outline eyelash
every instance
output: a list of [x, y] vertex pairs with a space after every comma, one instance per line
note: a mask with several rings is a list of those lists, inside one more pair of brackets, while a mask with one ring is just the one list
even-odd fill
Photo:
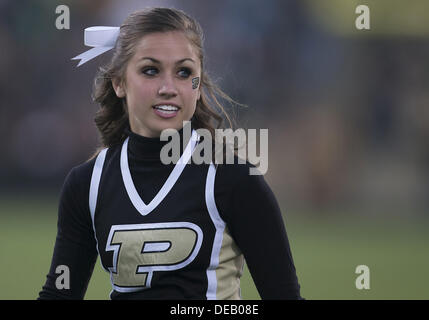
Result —
[[[146, 75], [147, 76], [152, 77], [156, 74], [148, 74], [147, 71], [152, 70], [156, 70], [158, 74], [158, 69], [155, 67], [146, 67], [142, 69], [142, 73]], [[190, 69], [186, 67], [181, 67], [183, 68], [180, 68], [179, 72], [185, 71], [187, 73], [186, 76], [179, 76], [184, 79], [189, 78], [189, 77], [192, 73], [191, 69]]]

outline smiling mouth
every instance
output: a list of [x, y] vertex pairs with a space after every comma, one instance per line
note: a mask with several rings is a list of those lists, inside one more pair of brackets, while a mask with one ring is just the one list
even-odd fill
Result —
[[161, 117], [166, 118], [174, 117], [178, 112], [180, 108], [176, 106], [170, 105], [158, 105], [153, 107], [155, 113]]

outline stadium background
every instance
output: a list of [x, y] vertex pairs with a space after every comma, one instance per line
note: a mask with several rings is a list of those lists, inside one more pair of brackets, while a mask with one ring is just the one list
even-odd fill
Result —
[[[84, 161], [95, 149], [98, 139], [92, 120], [97, 106], [91, 102], [92, 81], [98, 66], [110, 59], [109, 52], [78, 68], [71, 58], [88, 49], [83, 44], [83, 28], [96, 25], [119, 25], [130, 12], [148, 6], [172, 6], [185, 11], [199, 20], [205, 32], [207, 65], [212, 76], [226, 92], [250, 108], [235, 110], [243, 127], [269, 129], [269, 167], [266, 177], [281, 205], [303, 295], [306, 299], [429, 299], [429, 233], [429, 107], [429, 2], [425, 0], [405, 1], [280, 0], [158, 1], [22, 1], [2, 0], [0, 4], [0, 141], [2, 146], [0, 169], [0, 299], [35, 299], [44, 282], [49, 266], [55, 239], [58, 198], [63, 181], [70, 168]], [[110, 283], [98, 260], [86, 299], [108, 299]], [[355, 27], [355, 7], [360, 4], [367, 4], [371, 11], [371, 31], [358, 31]], [[70, 6], [71, 30], [57, 30], [55, 8], [62, 4]], [[370, 290], [356, 290], [355, 267], [366, 264], [370, 269]], [[259, 299], [250, 276], [246, 271], [242, 283], [243, 298]], [[275, 261], [267, 261], [267, 272]]]

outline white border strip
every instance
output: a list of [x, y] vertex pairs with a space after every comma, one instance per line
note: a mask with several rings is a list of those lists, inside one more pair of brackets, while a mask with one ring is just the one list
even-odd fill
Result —
[[206, 296], [208, 300], [217, 300], [217, 283], [216, 270], [219, 264], [219, 258], [220, 250], [222, 245], [224, 229], [225, 229], [225, 223], [221, 218], [215, 203], [214, 192], [215, 179], [216, 169], [214, 165], [210, 164], [208, 171], [206, 183], [205, 194], [207, 209], [216, 229], [211, 256], [210, 264], [207, 270], [208, 287], [207, 291]]
[[95, 162], [93, 170], [90, 184], [89, 201], [89, 207], [94, 231], [95, 233], [95, 213], [98, 195], [98, 190], [104, 163], [106, 155], [108, 148], [101, 151], [98, 155]]
[[89, 206], [92, 223], [95, 241], [96, 241], [96, 249], [102, 266], [108, 273], [108, 269], [104, 267], [98, 247], [98, 241], [96, 233], [95, 222], [95, 214], [98, 195], [100, 181], [106, 155], [108, 148], [104, 148], [98, 155], [95, 162], [91, 178], [89, 196]]
[[176, 182], [190, 159], [195, 148], [198, 138], [197, 132], [193, 129], [192, 136], [185, 149], [181, 157], [170, 174], [168, 178], [160, 190], [148, 205], [146, 205], [139, 195], [137, 190], [133, 182], [129, 167], [127, 150], [128, 146], [129, 137], [124, 141], [121, 152], [120, 166], [124, 184], [129, 197], [132, 203], [139, 213], [144, 216], [148, 214], [156, 208], [164, 198], [165, 198]]

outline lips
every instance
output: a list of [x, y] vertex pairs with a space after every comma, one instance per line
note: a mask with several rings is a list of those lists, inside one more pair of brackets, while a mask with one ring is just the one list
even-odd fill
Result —
[[152, 107], [157, 115], [163, 118], [170, 118], [176, 116], [178, 112], [181, 109], [177, 106], [172, 104], [159, 104]]

